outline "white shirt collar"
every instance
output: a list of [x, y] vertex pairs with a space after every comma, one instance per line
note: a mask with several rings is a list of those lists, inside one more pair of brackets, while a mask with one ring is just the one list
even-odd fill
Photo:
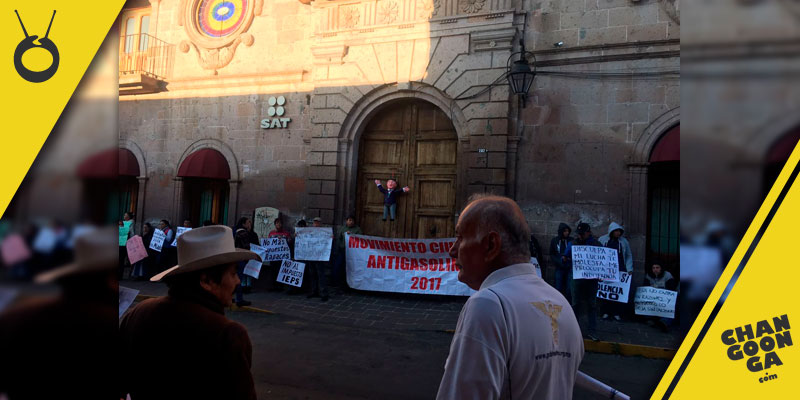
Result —
[[534, 266], [530, 263], [523, 263], [519, 264], [515, 264], [504, 267], [494, 271], [488, 275], [481, 285], [479, 289], [485, 289], [507, 278], [527, 274], [531, 274], [536, 275]]

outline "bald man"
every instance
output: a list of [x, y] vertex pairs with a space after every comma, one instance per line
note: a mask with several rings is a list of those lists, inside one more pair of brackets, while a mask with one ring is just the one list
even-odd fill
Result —
[[569, 303], [560, 293], [538, 277], [532, 264], [528, 247], [529, 229], [521, 210], [513, 200], [503, 197], [482, 195], [470, 199], [456, 226], [457, 239], [450, 251], [450, 256], [456, 259], [459, 270], [458, 279], [476, 291], [465, 304], [460, 315], [436, 399], [571, 399], [575, 379], [584, 351], [580, 329]]

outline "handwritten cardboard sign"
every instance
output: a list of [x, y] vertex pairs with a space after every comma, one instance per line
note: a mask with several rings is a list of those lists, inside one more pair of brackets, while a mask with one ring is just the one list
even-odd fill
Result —
[[140, 261], [148, 256], [147, 252], [145, 248], [141, 236], [136, 235], [127, 240], [126, 245], [126, 249], [130, 263], [134, 264]]
[[291, 259], [291, 252], [285, 238], [281, 237], [273, 237], [269, 238], [263, 238], [260, 240], [261, 246], [265, 251], [265, 257], [262, 258], [265, 262], [278, 261], [285, 259]]
[[149, 248], [161, 253], [164, 242], [166, 239], [166, 234], [161, 230], [156, 228], [154, 231]]
[[295, 255], [295, 260], [324, 261], [329, 261], [332, 246], [333, 232], [331, 227], [307, 227], [305, 228], [296, 228]]
[[293, 286], [301, 287], [303, 279], [305, 264], [303, 263], [293, 261], [284, 259], [282, 262], [280, 270], [276, 281]]
[[619, 281], [616, 282], [612, 281], [604, 281], [598, 282], [597, 298], [602, 299], [624, 303], [628, 302], [631, 283], [631, 276], [625, 272], [621, 272]]
[[601, 279], [605, 281], [619, 281], [618, 275], [619, 271], [617, 250], [612, 248], [599, 247], [595, 246], [585, 246], [577, 245], [572, 247], [573, 275], [573, 279]]
[[121, 286], [119, 286], [119, 318], [123, 317], [122, 316], [135, 300], [139, 292], [139, 290], [129, 288]]
[[634, 301], [635, 305], [635, 314], [640, 315], [645, 315], [670, 318], [674, 318], [675, 307], [677, 296], [677, 292], [668, 290], [655, 288], [646, 286], [636, 288], [637, 289]]
[[249, 260], [244, 269], [242, 274], [250, 276], [258, 280], [262, 266], [262, 262], [258, 260]]
[[175, 239], [173, 240], [172, 245], [173, 247], [177, 247], [177, 238], [181, 236], [182, 234], [191, 230], [192, 230], [192, 228], [182, 227], [178, 227], [176, 233]]
[[31, 251], [20, 234], [11, 234], [4, 239], [0, 245], [0, 253], [2, 256], [3, 263], [8, 267], [20, 262], [25, 261], [31, 257]]

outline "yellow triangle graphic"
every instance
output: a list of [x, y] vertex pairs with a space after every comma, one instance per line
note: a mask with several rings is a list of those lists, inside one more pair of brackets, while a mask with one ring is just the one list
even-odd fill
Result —
[[[122, 7], [124, 0], [102, 0], [77, 2], [52, 0], [5, 3], [0, 9], [0, 59], [4, 60], [0, 65], [3, 87], [1, 104], [3, 128], [0, 132], [0, 171], [4, 171], [0, 180], [0, 216], [4, 213], [9, 203], [91, 62]], [[39, 37], [32, 42], [38, 46], [22, 53], [21, 62], [24, 67], [33, 71], [47, 70], [55, 58], [52, 51], [39, 47], [48, 45], [42, 38], [47, 37], [58, 51], [58, 67], [49, 79], [39, 83], [27, 81], [18, 73], [13, 60], [19, 44], [34, 35]], [[27, 34], [23, 32], [15, 8], [18, 13]]]
[[[800, 325], [800, 278], [800, 265], [796, 251], [800, 246], [798, 232], [800, 217], [800, 145], [794, 151], [757, 214], [653, 395], [650, 399], [693, 399], [704, 398], [737, 399], [781, 399], [796, 398], [800, 392], [800, 344], [794, 346], [792, 332], [800, 339], [800, 330], [794, 332], [788, 327]], [[738, 271], [738, 275], [727, 297], [720, 303], [720, 298]]]

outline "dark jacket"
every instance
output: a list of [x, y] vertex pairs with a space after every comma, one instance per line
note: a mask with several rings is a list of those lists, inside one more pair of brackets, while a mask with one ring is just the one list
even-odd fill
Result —
[[529, 249], [532, 258], [534, 256], [542, 267], [544, 266], [545, 260], [542, 258], [541, 249], [538, 241], [533, 234], [530, 234]]
[[562, 235], [565, 230], [571, 230], [569, 226], [564, 223], [559, 223], [557, 236], [551, 239], [549, 252], [551, 261], [556, 268], [563, 269], [571, 268], [571, 264], [569, 261], [565, 262], [562, 262], [562, 256], [567, 256], [568, 246], [573, 239], [572, 237], [562, 238]]
[[0, 393], [6, 393], [12, 400], [71, 398], [78, 398], [90, 400], [115, 398], [117, 394], [116, 375], [116, 366], [123, 364], [115, 350], [118, 330], [118, 294], [110, 288], [82, 288], [53, 299], [28, 300], [26, 304], [12, 307], [4, 312], [0, 319]]
[[405, 193], [403, 188], [397, 187], [391, 191], [385, 188], [381, 185], [377, 185], [378, 189], [384, 194], [384, 205], [389, 205], [396, 204], [398, 196]]
[[246, 400], [257, 399], [251, 372], [252, 348], [246, 327], [225, 317], [223, 307], [213, 295], [198, 287], [192, 290], [180, 289], [172, 287], [167, 296], [143, 301], [124, 316], [119, 328], [120, 340], [119, 363], [113, 367], [119, 368], [121, 384], [119, 397], [124, 398], [127, 391], [131, 394], [131, 399], [215, 399]]

